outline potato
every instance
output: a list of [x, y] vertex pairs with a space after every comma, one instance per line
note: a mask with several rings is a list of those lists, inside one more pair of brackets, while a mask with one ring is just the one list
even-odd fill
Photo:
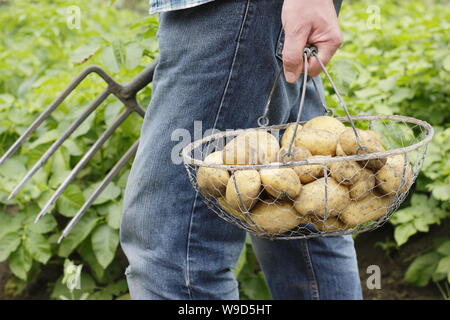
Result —
[[272, 169], [261, 169], [260, 172], [261, 181], [265, 189], [269, 194], [275, 198], [288, 198], [293, 199], [299, 194], [301, 189], [301, 185], [300, 180], [295, 171], [291, 168], [274, 168]]
[[347, 225], [340, 220], [336, 217], [327, 217], [329, 218], [325, 220], [315, 219], [313, 221], [314, 226], [320, 231], [333, 232], [341, 231], [347, 229]]
[[[217, 197], [225, 195], [226, 187], [230, 176], [227, 170], [204, 167], [200, 167], [197, 172], [197, 180], [199, 191], [203, 194], [208, 196]], [[204, 161], [205, 164], [223, 164], [221, 151], [217, 151], [212, 153], [205, 158]]]
[[328, 131], [319, 129], [315, 129], [303, 128], [300, 132], [299, 136], [295, 139], [295, 146], [300, 146], [304, 147], [310, 151], [314, 155], [326, 155], [334, 156], [336, 153], [336, 148], [338, 140], [338, 136]]
[[377, 220], [386, 214], [390, 205], [391, 205], [392, 198], [386, 197], [381, 196], [375, 192], [371, 192], [369, 196], [357, 201], [352, 201], [345, 209], [339, 217], [343, 222], [347, 224], [351, 227], [354, 227], [360, 224], [365, 223], [369, 221], [373, 221]]
[[364, 130], [369, 134], [377, 141], [381, 144], [382, 144], [382, 139], [380, 135], [376, 132], [372, 130]]
[[[409, 189], [413, 182], [413, 173], [410, 165], [406, 162], [406, 167], [404, 170], [404, 156], [402, 155], [396, 155], [387, 159], [387, 163], [376, 173], [376, 178], [378, 187], [383, 193], [388, 194], [392, 194], [398, 191], [402, 193], [406, 192]], [[404, 176], [403, 174], [405, 169]]]
[[[294, 204], [297, 211], [302, 215], [314, 214], [315, 216], [325, 217], [325, 178], [321, 178], [303, 186], [299, 195], [295, 200]], [[349, 192], [346, 187], [337, 183], [332, 177], [328, 177], [327, 180], [328, 185], [327, 192], [327, 207], [329, 216], [337, 216], [350, 202]]]
[[[294, 170], [297, 174], [302, 184], [306, 184], [316, 180], [324, 175], [324, 169], [323, 165], [319, 164], [316, 164], [312, 165], [301, 165], [293, 167]], [[319, 157], [323, 157], [321, 156], [314, 156], [310, 158], [312, 158]]]
[[337, 143], [336, 152], [336, 156], [347, 156], [343, 150], [339, 142]]
[[294, 208], [292, 203], [288, 201], [278, 201], [274, 202], [261, 202], [257, 204], [251, 212], [251, 217], [256, 225], [251, 228], [258, 232], [258, 227], [267, 233], [274, 234], [282, 234], [294, 228], [303, 223], [307, 223], [307, 219], [300, 217]]
[[360, 179], [361, 175], [363, 169], [360, 166], [356, 161], [341, 161], [337, 162], [333, 162], [329, 164], [329, 167], [331, 175], [337, 182], [342, 184], [349, 185], [356, 183]]
[[237, 218], [242, 221], [247, 221], [247, 218], [245, 214], [240, 211], [235, 209], [229, 204], [228, 203], [224, 197], [220, 197], [216, 199], [220, 207], [225, 211], [231, 215]]
[[375, 175], [372, 171], [365, 169], [366, 168], [362, 169], [360, 179], [350, 187], [350, 198], [353, 200], [359, 200], [370, 194], [370, 193], [375, 187], [375, 181], [376, 183]]
[[342, 122], [333, 117], [327, 116], [320, 116], [312, 119], [306, 122], [303, 127], [304, 129], [308, 128], [313, 129], [319, 129], [329, 131], [338, 136], [344, 131], [346, 127], [345, 126]]
[[[339, 143], [341, 146], [344, 153], [348, 155], [352, 155], [356, 154], [358, 146], [354, 132], [352, 128], [346, 128], [339, 137]], [[373, 134], [367, 132], [367, 131], [356, 129], [358, 133], [360, 140], [361, 145], [367, 148], [369, 153], [374, 153], [386, 151], [382, 145], [376, 138]], [[376, 159], [365, 161], [363, 162], [363, 166], [373, 170], [379, 170], [386, 162], [386, 158], [382, 158], [380, 159]]]
[[252, 130], [239, 135], [226, 144], [222, 152], [223, 156], [223, 163], [231, 165], [233, 164], [238, 165], [267, 164], [265, 163], [276, 162], [280, 147], [277, 139], [270, 133], [260, 130]]
[[[256, 202], [261, 188], [261, 181], [259, 173], [257, 170], [239, 170], [234, 172], [233, 176], [229, 179], [226, 190], [226, 200], [229, 205], [233, 208], [245, 212], [250, 210]], [[236, 189], [234, 180], [236, 181], [237, 189]], [[240, 196], [241, 197], [237, 196], [239, 191]], [[243, 208], [240, 200], [242, 200]]]
[[294, 134], [296, 126], [297, 126], [296, 135], [297, 138], [299, 136], [299, 132], [302, 130], [302, 126], [299, 124], [294, 123], [290, 125], [289, 125], [284, 132], [281, 139], [281, 147], [285, 147], [288, 148], [292, 140], [292, 137]]
[[[339, 137], [339, 143], [341, 146], [344, 153], [348, 155], [352, 155], [356, 154], [356, 149], [357, 151], [358, 146], [354, 132], [352, 128], [346, 128]], [[356, 129], [358, 133], [360, 140], [361, 145], [367, 148], [369, 153], [373, 153], [385, 151], [383, 147], [379, 141], [371, 134], [364, 130]]]
[[[323, 165], [300, 165], [300, 166], [291, 167], [296, 173], [300, 179], [300, 182], [305, 184], [313, 181], [323, 176]], [[304, 160], [309, 158], [320, 157], [318, 156], [312, 156], [311, 152], [307, 149], [301, 146], [292, 146], [291, 152], [292, 156], [287, 156], [283, 158], [283, 154], [287, 153], [288, 148], [282, 147], [279, 153], [279, 162], [299, 161]]]
[[379, 159], [373, 159], [365, 161], [360, 161], [362, 167], [367, 168], [376, 172], [377, 171], [381, 168], [383, 167], [387, 160], [385, 159], [387, 158], [381, 158]]
[[300, 161], [308, 158], [312, 156], [311, 152], [307, 149], [303, 147], [299, 146], [297, 147], [293, 145], [291, 149], [291, 155], [289, 156], [283, 156], [289, 151], [289, 147], [281, 147], [278, 157], [278, 161], [284, 163], [291, 161]]

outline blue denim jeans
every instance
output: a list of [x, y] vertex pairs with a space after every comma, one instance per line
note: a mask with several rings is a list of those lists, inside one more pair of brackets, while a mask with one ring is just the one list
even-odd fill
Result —
[[[215, 215], [197, 196], [189, 181], [183, 165], [171, 158], [173, 151], [181, 142], [171, 134], [177, 129], [185, 129], [194, 137], [194, 121], [201, 121], [203, 129], [214, 128], [219, 130], [257, 127], [257, 118], [261, 115], [277, 70], [282, 67], [281, 54], [283, 41], [280, 16], [282, 0], [220, 0], [192, 8], [160, 14], [160, 25], [158, 33], [160, 48], [160, 60], [155, 72], [152, 99], [143, 124], [139, 148], [131, 170], [126, 191], [121, 229], [121, 245], [129, 261], [126, 273], [132, 299], [238, 299], [238, 284], [232, 273], [244, 244], [245, 232]], [[273, 299], [361, 299], [361, 291], [354, 245], [351, 236], [317, 238], [308, 240], [275, 241], [252, 238], [254, 250], [264, 273]], [[275, 124], [295, 121], [300, 96], [301, 82], [290, 84], [280, 80], [269, 115], [270, 123]], [[303, 120], [322, 114], [320, 101], [309, 82]]]

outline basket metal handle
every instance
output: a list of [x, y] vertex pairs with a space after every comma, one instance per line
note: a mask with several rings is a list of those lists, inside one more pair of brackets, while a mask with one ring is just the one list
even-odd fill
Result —
[[[327, 107], [325, 102], [320, 93], [316, 82], [313, 78], [308, 76], [308, 58], [313, 57], [317, 60], [321, 68], [332, 87], [338, 99], [339, 104], [345, 112], [347, 118], [350, 123], [355, 135], [357, 144], [358, 146], [355, 152], [356, 155], [363, 155], [368, 153], [368, 149], [361, 144], [361, 139], [348, 110], [347, 106], [337, 88], [326, 68], [318, 56], [318, 49], [314, 46], [308, 46], [304, 48], [303, 53], [304, 67], [302, 88], [300, 100], [296, 121], [296, 126], [289, 145], [288, 151], [282, 155], [282, 160], [286, 157], [291, 156], [292, 146], [295, 140], [299, 123], [303, 109], [306, 92], [306, 84], [310, 78], [314, 86], [315, 91], [318, 96], [325, 111], [324, 113], [334, 117], [334, 111]], [[258, 118], [257, 122], [260, 127], [267, 127], [269, 124], [268, 113], [273, 96], [283, 69], [281, 67], [276, 76], [274, 82], [270, 91], [268, 99], [265, 106], [263, 115]]]

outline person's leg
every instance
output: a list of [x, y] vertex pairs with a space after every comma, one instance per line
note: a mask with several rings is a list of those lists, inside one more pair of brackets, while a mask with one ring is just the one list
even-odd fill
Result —
[[331, 300], [343, 299], [350, 300], [362, 299], [362, 295], [355, 251], [352, 236], [339, 236], [337, 237], [322, 237], [305, 240], [270, 240], [252, 237], [253, 248], [264, 273], [271, 294], [274, 299], [301, 299], [314, 300], [318, 299]]
[[[282, 66], [275, 54], [281, 27], [280, 17], [282, 0], [244, 0], [236, 1], [220, 0], [189, 9], [160, 14], [159, 42], [160, 46], [160, 60], [155, 71], [153, 94], [143, 125], [139, 148], [131, 170], [125, 195], [121, 232], [121, 245], [128, 259], [127, 277], [132, 299], [227, 299], [238, 298], [237, 282], [231, 271], [239, 256], [245, 236], [243, 231], [219, 218], [197, 197], [182, 164], [172, 162], [171, 156], [180, 143], [177, 134], [171, 138], [172, 133], [180, 133], [179, 129], [184, 129], [194, 137], [194, 121], [202, 121], [203, 130], [214, 127], [220, 129], [256, 127], [257, 118], [262, 114], [266, 100], [277, 70]], [[281, 123], [286, 121], [299, 91], [299, 84], [280, 83], [269, 117], [272, 123]]]

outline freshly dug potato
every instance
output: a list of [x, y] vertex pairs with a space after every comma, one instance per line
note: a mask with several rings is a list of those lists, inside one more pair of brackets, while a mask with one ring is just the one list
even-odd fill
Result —
[[336, 156], [347, 156], [343, 150], [339, 142], [337, 143], [336, 152]]
[[[354, 132], [352, 128], [346, 128], [339, 137], [339, 143], [341, 146], [344, 153], [348, 155], [352, 155], [356, 154], [358, 146]], [[367, 148], [369, 153], [374, 153], [386, 151], [382, 145], [374, 135], [364, 130], [356, 129], [360, 138], [361, 145]], [[386, 162], [386, 158], [378, 159], [369, 160], [364, 162], [363, 166], [373, 170], [379, 170]]]
[[278, 157], [278, 161], [284, 163], [291, 161], [300, 161], [308, 158], [312, 156], [311, 152], [307, 149], [303, 147], [299, 146], [297, 147], [293, 145], [291, 149], [291, 154], [292, 155], [283, 157], [289, 150], [289, 146], [285, 147], [284, 146], [280, 149]]
[[381, 144], [382, 144], [382, 139], [380, 135], [376, 132], [372, 130], [364, 130], [369, 134], [376, 140]]
[[339, 217], [343, 222], [347, 224], [351, 227], [354, 227], [360, 224], [365, 223], [369, 221], [374, 221], [380, 218], [386, 214], [391, 203], [392, 198], [384, 196], [384, 198], [375, 192], [371, 192], [369, 196], [357, 201], [352, 201], [345, 209]]
[[[352, 128], [346, 128], [339, 137], [339, 144], [341, 145], [343, 152], [348, 155], [352, 155], [356, 154], [356, 149], [357, 151], [358, 146], [354, 132]], [[379, 141], [371, 134], [364, 130], [356, 129], [360, 138], [361, 145], [367, 147], [369, 153], [373, 153], [385, 151], [383, 147]]]
[[290, 143], [291, 143], [292, 137], [294, 134], [296, 126], [297, 126], [297, 130], [296, 137], [298, 137], [300, 132], [302, 129], [302, 125], [294, 123], [290, 125], [289, 125], [284, 132], [281, 139], [281, 147], [284, 147], [288, 148]]
[[345, 126], [342, 122], [333, 117], [327, 116], [320, 116], [312, 119], [308, 121], [304, 124], [303, 128], [318, 129], [329, 131], [338, 136], [344, 131], [346, 127]]
[[[226, 202], [233, 208], [245, 212], [250, 210], [256, 202], [261, 188], [261, 181], [259, 173], [257, 170], [240, 170], [234, 172], [233, 176], [229, 179], [226, 190]], [[244, 207], [242, 207], [237, 191], [239, 191], [242, 202]], [[236, 181], [237, 189], [235, 188], [234, 177]]]
[[347, 225], [340, 220], [336, 217], [327, 217], [329, 218], [325, 220], [321, 220], [316, 218], [313, 223], [316, 228], [320, 231], [334, 232], [341, 231], [345, 229], [347, 229]]
[[[324, 168], [322, 165], [318, 164], [315, 164], [311, 165], [302, 165], [293, 167], [294, 170], [297, 174], [302, 184], [306, 184], [316, 180], [324, 175]], [[314, 156], [310, 158], [319, 157], [323, 157], [321, 156]]]
[[237, 218], [243, 221], [246, 221], [247, 219], [247, 218], [244, 213], [243, 213], [240, 211], [235, 209], [230, 205], [229, 205], [227, 201], [224, 197], [220, 197], [216, 199], [220, 207], [228, 213]]
[[336, 153], [336, 148], [338, 140], [338, 136], [329, 131], [318, 129], [303, 128], [300, 132], [298, 136], [295, 141], [295, 146], [300, 146], [304, 147], [310, 151], [314, 155], [325, 155], [334, 156]]
[[385, 159], [387, 158], [381, 158], [379, 159], [373, 159], [365, 161], [360, 161], [362, 167], [367, 168], [376, 172], [377, 171], [381, 168], [383, 167], [387, 160]]
[[331, 175], [337, 182], [342, 184], [349, 185], [356, 183], [360, 178], [363, 170], [360, 166], [356, 161], [342, 161], [338, 162], [333, 162], [329, 164]]
[[375, 178], [375, 174], [371, 171], [365, 168], [363, 170], [362, 168], [360, 179], [350, 187], [350, 198], [353, 200], [360, 200], [370, 194], [375, 187], [376, 180]]
[[277, 139], [271, 134], [267, 132], [259, 130], [252, 130], [239, 135], [226, 144], [226, 145], [222, 151], [223, 159], [223, 164], [232, 164], [239, 165], [264, 164], [276, 161], [280, 147]]
[[[304, 186], [303, 186], [299, 195], [295, 200], [294, 204], [297, 211], [302, 215], [314, 214], [315, 216], [325, 217], [325, 178], [321, 178]], [[346, 187], [337, 183], [332, 177], [328, 177], [327, 202], [328, 216], [335, 216], [345, 209], [350, 202], [349, 191]]]
[[[251, 212], [252, 219], [257, 226], [265, 232], [272, 234], [282, 234], [294, 228], [303, 223], [307, 223], [305, 218], [299, 216], [293, 206], [292, 202], [286, 201], [277, 201], [275, 202], [261, 202], [257, 204]], [[253, 226], [253, 230], [259, 231], [257, 227]]]
[[275, 168], [271, 169], [261, 169], [260, 172], [261, 181], [265, 190], [272, 196], [277, 199], [280, 198], [288, 198], [292, 199], [296, 197], [300, 193], [301, 187], [300, 180], [295, 171], [291, 168]]
[[387, 159], [387, 163], [376, 173], [376, 178], [378, 187], [383, 193], [388, 194], [396, 193], [400, 187], [400, 192], [406, 192], [413, 183], [413, 173], [411, 167], [408, 162], [406, 165], [405, 173], [403, 177], [404, 167], [404, 155], [396, 155]]
[[[197, 172], [197, 180], [199, 191], [203, 194], [208, 196], [217, 197], [225, 195], [226, 187], [230, 176], [227, 170], [218, 169], [205, 167], [200, 167]], [[204, 161], [207, 164], [223, 164], [221, 151], [217, 151], [212, 153], [205, 158]]]

